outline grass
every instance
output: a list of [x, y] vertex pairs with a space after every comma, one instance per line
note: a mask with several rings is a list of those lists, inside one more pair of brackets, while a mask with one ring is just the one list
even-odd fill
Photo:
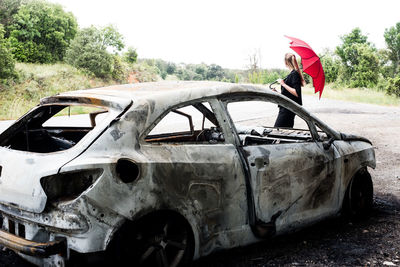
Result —
[[112, 80], [104, 80], [93, 77], [67, 64], [56, 64], [48, 65], [17, 63], [16, 68], [19, 75], [18, 81], [13, 83], [8, 86], [0, 86], [0, 120], [15, 119], [27, 112], [31, 108], [38, 104], [40, 99], [44, 97], [54, 95], [61, 92], [90, 88], [108, 85], [117, 83]]
[[[400, 98], [395, 98], [397, 97], [387, 95], [382, 91], [378, 91], [373, 89], [347, 88], [337, 88], [334, 86], [326, 85], [323, 91], [322, 96], [324, 98], [340, 100], [346, 101], [363, 103], [379, 105], [390, 106], [400, 106]], [[314, 88], [308, 87], [302, 90], [304, 94], [310, 95], [314, 95]]]

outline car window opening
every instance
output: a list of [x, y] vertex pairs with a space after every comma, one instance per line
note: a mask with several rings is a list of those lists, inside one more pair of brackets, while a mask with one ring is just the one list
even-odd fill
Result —
[[[264, 101], [254, 100], [248, 101], [231, 102], [227, 104], [228, 112], [235, 126], [241, 145], [247, 146], [248, 145], [276, 144], [309, 142], [312, 141], [312, 136], [307, 124], [303, 119], [298, 116], [295, 117], [295, 123], [294, 128], [275, 127], [273, 126], [278, 114], [279, 109], [275, 103]], [[256, 107], [254, 112], [249, 108]]]
[[167, 142], [172, 143], [206, 143], [210, 144], [224, 142], [224, 138], [217, 119], [209, 104], [210, 103], [199, 103], [172, 110], [161, 119], [151, 131], [145, 139], [146, 142], [157, 143], [163, 143]]
[[6, 131], [0, 135], [0, 146], [6, 147], [10, 149], [30, 152], [43, 153], [47, 153], [67, 150], [75, 145], [88, 133], [95, 128], [96, 124], [104, 119], [109, 113], [107, 109], [98, 107], [83, 105], [47, 105], [41, 106], [29, 113]]

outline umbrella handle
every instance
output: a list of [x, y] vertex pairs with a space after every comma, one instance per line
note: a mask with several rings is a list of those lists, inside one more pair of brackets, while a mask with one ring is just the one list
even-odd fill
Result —
[[272, 88], [272, 84], [273, 85], [277, 83], [277, 81], [274, 82], [269, 85], [269, 88], [272, 90], [276, 88]]

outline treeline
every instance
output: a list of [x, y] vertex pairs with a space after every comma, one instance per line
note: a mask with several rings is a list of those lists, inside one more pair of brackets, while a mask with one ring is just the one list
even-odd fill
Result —
[[[178, 64], [158, 59], [138, 59], [138, 53], [134, 47], [126, 47], [123, 36], [112, 26], [79, 28], [75, 17], [72, 13], [63, 11], [62, 6], [41, 0], [0, 0], [0, 85], [18, 81], [20, 75], [15, 68], [16, 62], [37, 63], [45, 64], [66, 63], [90, 75], [104, 79], [111, 79], [117, 82], [134, 82], [155, 81], [161, 79], [200, 80], [211, 80], [233, 82], [269, 83], [285, 76], [289, 72], [285, 70], [273, 69], [267, 70], [259, 68], [253, 58], [247, 70], [237, 70], [225, 69], [215, 64]], [[400, 58], [400, 22], [395, 25], [386, 29], [383, 34], [387, 47], [383, 49], [377, 49], [362, 32], [358, 27], [341, 37], [341, 44], [333, 51], [326, 51], [320, 55], [325, 72], [327, 83], [331, 83], [335, 86], [345, 87], [374, 88], [395, 96], [400, 97], [400, 76], [399, 72]], [[311, 78], [306, 76], [307, 81], [311, 82]]]
[[[369, 42], [367, 36], [363, 34], [360, 28], [355, 28], [349, 33], [341, 36], [341, 44], [333, 51], [328, 50], [319, 55], [322, 63], [326, 78], [326, 83], [332, 83], [334, 87], [361, 88], [370, 88], [386, 92], [386, 93], [400, 98], [400, 22], [394, 26], [390, 27], [385, 30], [383, 35], [387, 47], [384, 49], [377, 49], [373, 43]], [[249, 76], [249, 80], [254, 83], [269, 83], [278, 73], [265, 70], [253, 70]], [[312, 82], [310, 77], [305, 74], [307, 83]]]
[[348, 34], [341, 36], [342, 43], [333, 52], [322, 55], [322, 61], [326, 76], [327, 81], [348, 87], [369, 88], [374, 88], [386, 91], [388, 94], [400, 97], [400, 70], [399, 66], [400, 60], [400, 22], [395, 25], [386, 29], [383, 35], [387, 47], [383, 49], [377, 49], [373, 43], [369, 42], [367, 36], [363, 34], [360, 28], [355, 28]]
[[204, 63], [198, 64], [186, 64], [182, 63], [178, 64], [171, 62], [165, 61], [161, 59], [141, 59], [138, 61], [146, 66], [150, 66], [155, 68], [155, 71], [159, 74], [162, 79], [168, 79], [168, 75], [173, 76], [169, 79], [190, 80], [210, 80], [228, 82], [239, 82], [239, 81], [243, 75], [243, 71], [237, 70], [225, 69], [218, 65], [214, 64], [208, 65]]
[[124, 53], [120, 53], [125, 46], [122, 35], [112, 25], [99, 28], [93, 26], [79, 30], [76, 18], [72, 13], [64, 11], [61, 5], [51, 3], [41, 0], [1, 0], [0, 5], [0, 80], [18, 79], [18, 74], [15, 70], [15, 62], [36, 63], [43, 63], [50, 64], [58, 62], [64, 62], [83, 70], [98, 77], [111, 78], [118, 80], [123, 79], [124, 71], [128, 66], [134, 71], [135, 67], [129, 64], [135, 63], [137, 59], [136, 49], [130, 47]]
[[161, 60], [145, 59], [138, 61], [137, 51], [132, 47], [125, 48], [124, 38], [112, 24], [104, 27], [90, 27], [79, 29], [75, 16], [69, 12], [65, 12], [60, 5], [47, 2], [43, 0], [1, 0], [0, 5], [0, 78], [3, 83], [12, 80], [18, 80], [18, 74], [15, 70], [15, 62], [52, 64], [58, 62], [64, 62], [95, 76], [100, 78], [111, 79], [122, 82], [131, 81], [154, 81], [160, 79], [166, 79], [169, 74], [177, 79], [186, 80], [213, 80], [235, 82], [235, 73], [231, 70], [227, 70], [218, 65], [194, 64], [177, 64]]

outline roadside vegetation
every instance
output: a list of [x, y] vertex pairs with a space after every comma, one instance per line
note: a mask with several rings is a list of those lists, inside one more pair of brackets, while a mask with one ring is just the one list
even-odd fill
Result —
[[[134, 47], [125, 45], [124, 38], [113, 25], [98, 27], [79, 28], [76, 18], [72, 13], [63, 11], [62, 6], [42, 0], [1, 0], [0, 8], [0, 119], [13, 119], [21, 115], [38, 102], [40, 98], [65, 91], [122, 83], [130, 83], [166, 80], [209, 80], [238, 83], [270, 84], [278, 78], [283, 78], [288, 74], [288, 70], [274, 69], [262, 69], [259, 65], [259, 54], [249, 55], [249, 65], [243, 70], [226, 69], [216, 64], [189, 64], [169, 62], [161, 59], [150, 59], [140, 58]], [[388, 25], [383, 34], [387, 48], [378, 50], [357, 27], [349, 33], [341, 36], [341, 44], [333, 51], [326, 50], [320, 56], [325, 72], [327, 85], [322, 97], [387, 105], [399, 105], [400, 93], [400, 22], [393, 26]], [[306, 75], [308, 86], [312, 85], [311, 78]]]

